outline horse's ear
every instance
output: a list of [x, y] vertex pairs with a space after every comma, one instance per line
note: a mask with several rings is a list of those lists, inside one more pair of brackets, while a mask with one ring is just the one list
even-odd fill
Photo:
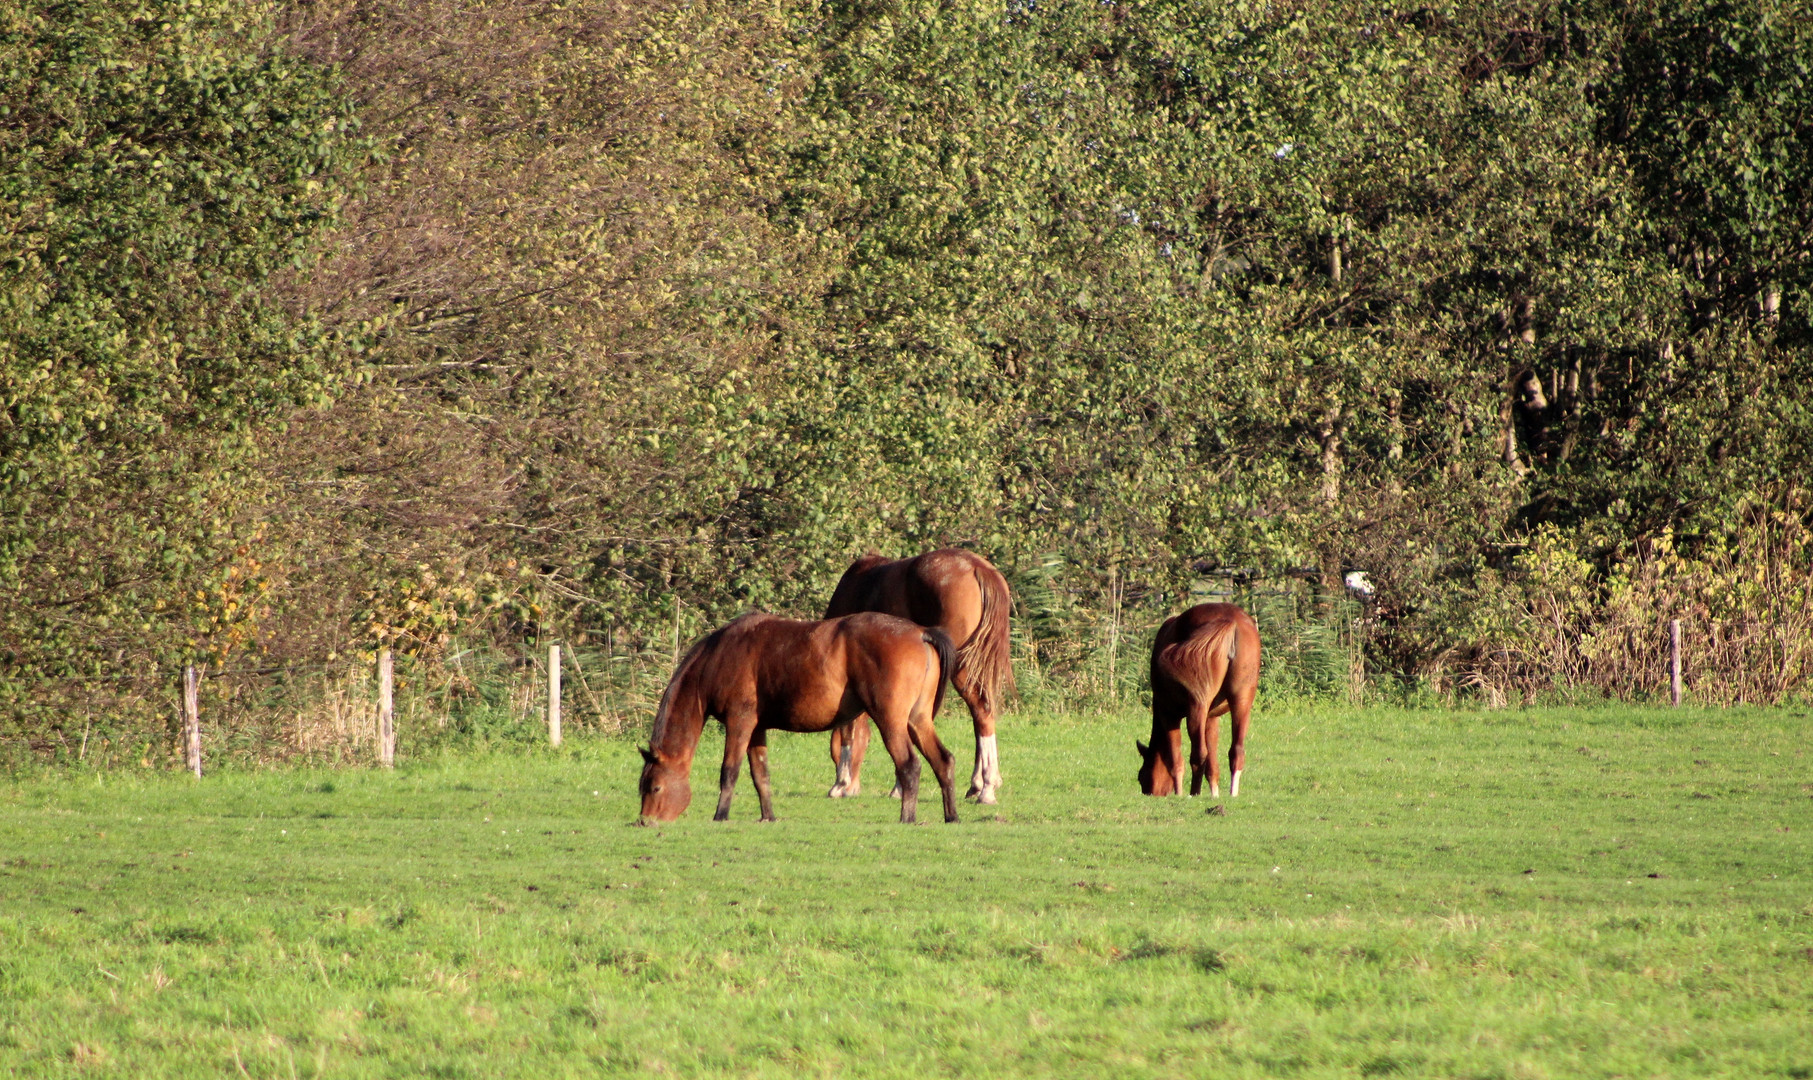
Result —
[[1135, 740], [1136, 749], [1142, 757], [1146, 757], [1150, 755], [1150, 749], [1145, 743]]
[[652, 764], [657, 760], [650, 747], [639, 746], [638, 750], [646, 763]]

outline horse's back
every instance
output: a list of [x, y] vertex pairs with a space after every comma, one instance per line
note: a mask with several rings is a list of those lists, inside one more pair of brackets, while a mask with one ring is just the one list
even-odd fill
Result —
[[873, 552], [854, 560], [841, 577], [826, 608], [825, 619], [831, 619], [867, 611], [882, 611], [906, 618], [904, 611], [890, 611], [889, 595], [901, 591], [896, 587], [890, 588], [891, 580], [899, 577], [899, 567], [910, 560], [890, 560]]
[[789, 620], [759, 613], [743, 616], [718, 631], [718, 646], [701, 673], [715, 713], [753, 705], [762, 726], [780, 730], [822, 731], [862, 711], [876, 690], [922, 678], [926, 655], [925, 628], [903, 618], [875, 612], [860, 613], [818, 621]]
[[883, 612], [864, 611], [826, 621], [835, 624], [834, 632], [843, 644], [847, 656], [867, 656], [882, 660], [897, 653], [915, 652], [925, 644], [926, 627], [908, 619]]
[[872, 554], [856, 560], [845, 572], [827, 608], [827, 618], [863, 611], [881, 612], [945, 630], [959, 644], [967, 640], [981, 620], [985, 589], [998, 583], [998, 589], [1005, 594], [1005, 580], [987, 560], [963, 548], [942, 548], [906, 559], [890, 560]]

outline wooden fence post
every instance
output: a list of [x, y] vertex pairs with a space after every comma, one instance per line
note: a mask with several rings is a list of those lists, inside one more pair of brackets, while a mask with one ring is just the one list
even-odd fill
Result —
[[562, 742], [560, 646], [556, 644], [549, 646], [548, 667], [548, 696], [547, 713], [549, 740], [552, 747], [558, 749]]
[[1678, 618], [1670, 620], [1670, 652], [1671, 698], [1673, 707], [1680, 707], [1682, 700], [1681, 623]]
[[393, 695], [393, 658], [390, 648], [380, 648], [378, 655], [378, 692], [379, 752], [380, 764], [387, 768], [394, 767], [395, 755], [395, 741]]
[[1110, 618], [1108, 654], [1107, 688], [1111, 699], [1119, 703], [1117, 670], [1118, 647], [1120, 632], [1120, 610], [1121, 590], [1117, 566], [1112, 564], [1109, 570]]
[[198, 780], [202, 775], [203, 770], [199, 716], [199, 687], [201, 676], [195, 665], [187, 665], [184, 670], [183, 693], [183, 705], [187, 766]]

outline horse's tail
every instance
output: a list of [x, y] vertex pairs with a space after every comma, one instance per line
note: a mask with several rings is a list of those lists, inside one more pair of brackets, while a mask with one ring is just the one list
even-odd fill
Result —
[[933, 648], [939, 657], [940, 673], [932, 706], [932, 718], [936, 717], [942, 706], [946, 688], [956, 669], [958, 652], [947, 633], [939, 628], [934, 627], [922, 629], [922, 640]]
[[1170, 645], [1160, 654], [1159, 662], [1167, 672], [1202, 702], [1209, 702], [1222, 687], [1208, 685], [1209, 661], [1220, 652], [1230, 663], [1235, 655], [1239, 617], [1229, 618], [1210, 632]]
[[976, 629], [957, 651], [957, 661], [989, 711], [998, 712], [1001, 706], [1003, 686], [1012, 694], [1015, 688], [1011, 662], [1009, 616], [1011, 601], [1004, 578], [996, 569], [984, 563], [975, 567], [975, 575], [981, 598], [981, 613]]

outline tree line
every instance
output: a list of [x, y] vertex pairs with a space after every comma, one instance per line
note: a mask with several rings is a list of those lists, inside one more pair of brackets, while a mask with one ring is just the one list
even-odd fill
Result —
[[1175, 606], [1194, 586], [1286, 581], [1328, 597], [1357, 568], [1378, 588], [1363, 617], [1368, 666], [1381, 680], [1522, 690], [1569, 681], [1640, 694], [1649, 676], [1604, 674], [1640, 653], [1657, 617], [1698, 617], [1709, 640], [1794, 691], [1808, 639], [1813, 182], [1813, 26], [1804, 2], [1569, 2], [1386, 9], [1358, 3], [713, 3], [75, 1], [0, 7], [0, 583], [0, 685], [16, 723], [42, 724], [45, 681], [190, 660], [278, 662], [385, 644], [430, 657], [459, 640], [662, 638], [682, 611], [707, 622], [751, 608], [813, 613], [852, 555], [970, 545], [1035, 596], [1057, 576], [1081, 605]]

